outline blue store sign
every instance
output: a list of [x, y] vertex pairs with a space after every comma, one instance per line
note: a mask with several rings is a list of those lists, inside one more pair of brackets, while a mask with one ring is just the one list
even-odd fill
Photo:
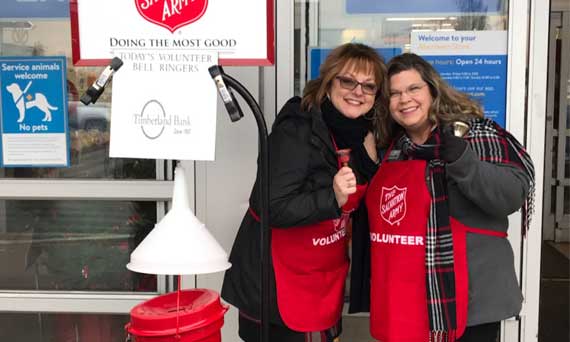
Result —
[[507, 55], [469, 55], [425, 56], [424, 54], [423, 58], [430, 62], [445, 80], [456, 89], [467, 94], [483, 106], [485, 116], [495, 121], [503, 127], [505, 127], [506, 113], [506, 95]]
[[436, 69], [443, 79], [456, 89], [467, 94], [483, 106], [485, 116], [495, 121], [505, 128], [506, 116], [506, 94], [508, 57], [507, 52], [507, 31], [489, 31], [411, 32], [411, 51], [420, 55], [429, 62]]
[[488, 14], [502, 11], [502, 5], [504, 1], [500, 0], [438, 0], [434, 1], [418, 0], [407, 0], [403, 1], [385, 0], [372, 1], [370, 0], [346, 0], [346, 13], [353, 14], [394, 13], [484, 13]]
[[[314, 79], [318, 77], [320, 65], [322, 64], [332, 49], [318, 48], [310, 48], [309, 57], [309, 79]], [[393, 57], [397, 55], [401, 54], [402, 50], [399, 48], [378, 48], [374, 50], [376, 50], [379, 55], [381, 55], [386, 63]]]
[[0, 0], [1, 5], [0, 14], [0, 18], [65, 18], [69, 18], [69, 0]]

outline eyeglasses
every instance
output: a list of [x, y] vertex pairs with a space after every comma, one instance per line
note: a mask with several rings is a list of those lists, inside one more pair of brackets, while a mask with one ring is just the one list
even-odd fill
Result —
[[348, 90], [354, 90], [359, 85], [361, 86], [362, 92], [368, 95], [376, 95], [378, 88], [375, 83], [365, 82], [359, 82], [349, 77], [341, 76], [334, 77], [339, 80], [339, 83], [342, 88]]
[[403, 91], [399, 91], [391, 90], [390, 93], [390, 99], [393, 100], [399, 100], [401, 97], [403, 93], [405, 93], [409, 96], [412, 97], [416, 96], [420, 93], [421, 89], [428, 85], [425, 82], [423, 85], [419, 84], [415, 84], [411, 85], [402, 92]]

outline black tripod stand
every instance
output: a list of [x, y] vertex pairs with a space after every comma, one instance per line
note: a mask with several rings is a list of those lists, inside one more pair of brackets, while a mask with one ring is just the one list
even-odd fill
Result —
[[243, 113], [231, 90], [234, 89], [246, 102], [254, 114], [258, 128], [259, 142], [259, 158], [260, 162], [258, 170], [258, 177], [260, 181], [260, 223], [261, 227], [260, 232], [262, 261], [261, 268], [261, 317], [262, 327], [261, 342], [269, 342], [269, 313], [270, 293], [269, 289], [270, 277], [270, 231], [268, 222], [269, 216], [268, 212], [269, 200], [269, 174], [268, 151], [268, 133], [265, 119], [258, 103], [245, 87], [239, 82], [230, 76], [225, 74], [221, 66], [216, 65], [209, 68], [209, 71], [216, 84], [220, 95], [233, 122], [237, 121], [243, 117]]

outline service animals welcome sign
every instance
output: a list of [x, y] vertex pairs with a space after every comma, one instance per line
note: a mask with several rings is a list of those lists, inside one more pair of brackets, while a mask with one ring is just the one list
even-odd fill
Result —
[[0, 167], [69, 167], [69, 153], [68, 144], [69, 138], [66, 81], [66, 60], [64, 56], [57, 56], [47, 57], [38, 56], [34, 57], [0, 57]]
[[274, 60], [273, 0], [250, 0], [246, 1], [222, 0], [71, 0], [70, 4], [72, 33], [73, 60], [76, 65], [105, 65], [109, 59], [117, 55], [116, 50], [163, 49], [193, 49], [219, 52], [220, 65], [272, 65]]

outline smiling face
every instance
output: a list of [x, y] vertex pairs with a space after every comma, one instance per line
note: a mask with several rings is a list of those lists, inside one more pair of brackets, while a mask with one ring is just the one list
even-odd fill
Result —
[[[357, 71], [353, 65], [346, 65], [332, 81], [328, 96], [335, 108], [348, 118], [355, 119], [365, 114], [371, 110], [374, 104], [376, 90], [377, 88], [374, 75], [371, 70], [361, 69]], [[350, 90], [352, 84], [355, 88]], [[360, 83], [356, 85], [353, 81]]]
[[416, 70], [411, 69], [402, 71], [390, 77], [390, 99], [389, 108], [393, 119], [406, 130], [409, 137], [416, 143], [421, 144], [426, 141], [434, 124], [429, 119], [429, 110], [433, 101], [428, 85]]

